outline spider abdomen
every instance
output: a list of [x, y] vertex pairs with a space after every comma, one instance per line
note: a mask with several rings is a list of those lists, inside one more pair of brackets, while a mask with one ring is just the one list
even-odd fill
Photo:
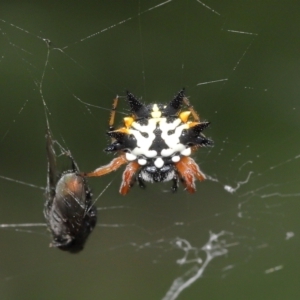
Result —
[[[116, 140], [105, 150], [110, 152], [117, 151], [122, 151], [126, 152], [125, 156], [128, 161], [137, 161], [140, 166], [149, 165], [149, 164], [158, 169], [160, 169], [168, 163], [175, 163], [179, 161], [181, 156], [189, 156], [191, 153], [191, 146], [196, 145], [206, 145], [212, 142], [200, 133], [210, 123], [201, 123], [191, 126], [191, 122], [184, 123], [181, 118], [176, 116], [168, 117], [161, 117], [160, 113], [156, 118], [143, 118], [139, 120], [131, 122], [130, 126], [107, 133]], [[148, 109], [154, 106], [155, 104]]]

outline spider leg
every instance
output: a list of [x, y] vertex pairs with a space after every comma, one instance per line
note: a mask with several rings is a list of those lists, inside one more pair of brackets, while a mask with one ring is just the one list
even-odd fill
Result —
[[134, 185], [138, 180], [138, 183], [139, 187], [144, 189], [145, 187], [145, 186], [140, 174], [140, 170], [138, 170], [136, 174], [132, 176], [132, 178], [130, 184], [130, 188], [134, 186]]
[[179, 179], [177, 173], [173, 178], [172, 181], [172, 185], [171, 190], [174, 194], [177, 190], [178, 188], [178, 183]]
[[139, 186], [141, 189], [145, 189], [146, 187], [144, 183], [144, 181], [142, 177], [140, 172], [139, 171], [137, 176], [139, 185]]
[[132, 180], [133, 177], [140, 167], [140, 165], [135, 161], [131, 162], [126, 166], [126, 168], [124, 172], [123, 171], [122, 182], [120, 188], [120, 190], [119, 190], [122, 195], [126, 195], [128, 193], [131, 186]]
[[191, 113], [193, 117], [195, 122], [200, 122], [200, 118], [198, 114], [194, 109], [192, 105], [190, 103], [188, 99], [189, 98], [184, 97], [183, 100], [183, 101], [188, 108]]
[[132, 188], [135, 184], [137, 180], [136, 176], [133, 175], [130, 182], [130, 188]]
[[175, 164], [176, 167], [180, 176], [184, 181], [184, 185], [185, 185], [188, 191], [188, 192], [193, 193], [196, 191], [195, 185], [194, 180], [195, 182], [195, 177], [200, 181], [202, 181], [206, 179], [205, 175], [201, 172], [198, 166], [194, 160], [192, 158], [188, 157], [182, 157], [180, 161]]
[[109, 123], [109, 131], [113, 131], [114, 129], [114, 123], [115, 119], [116, 109], [118, 102], [118, 96], [116, 96], [116, 97], [113, 101], [113, 103], [110, 116]]
[[125, 154], [122, 155], [112, 160], [110, 163], [99, 168], [98, 168], [92, 172], [86, 173], [80, 173], [81, 176], [90, 177], [96, 177], [104, 175], [116, 170], [122, 165], [128, 162], [125, 157]]

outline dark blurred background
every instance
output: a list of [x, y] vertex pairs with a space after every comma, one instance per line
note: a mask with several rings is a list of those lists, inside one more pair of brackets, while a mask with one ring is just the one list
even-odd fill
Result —
[[[174, 280], [181, 277], [183, 282], [195, 277], [195, 282], [182, 287], [177, 299], [300, 299], [298, 280], [300, 273], [298, 260], [299, 242], [299, 111], [300, 74], [299, 5], [296, 1], [194, 1], [190, 0], [146, 1], [135, 1], [3, 1], [0, 5], [0, 82], [1, 90], [0, 113], [0, 248], [0, 299], [7, 299], [139, 299], [176, 299]], [[49, 247], [50, 237], [43, 223], [44, 188], [47, 180], [45, 141], [46, 122], [44, 100], [53, 136], [66, 148], [70, 150], [82, 170], [89, 171], [110, 161], [114, 157], [103, 152], [109, 141], [105, 134], [113, 97], [121, 95], [116, 124], [120, 125], [128, 110], [124, 97], [126, 88], [146, 102], [168, 102], [183, 87], [203, 120], [209, 120], [212, 126], [204, 133], [216, 142], [213, 149], [200, 149], [194, 157], [210, 180], [197, 184], [197, 194], [189, 195], [181, 186], [177, 194], [169, 193], [170, 183], [147, 185], [146, 192], [135, 186], [125, 198], [118, 191], [122, 176], [122, 169], [104, 177], [89, 180], [95, 199], [107, 188], [97, 201], [98, 224], [81, 253], [73, 255]], [[62, 171], [70, 166], [64, 160], [61, 164]], [[207, 242], [213, 250], [202, 251]], [[38, 186], [31, 187], [18, 181]], [[216, 239], [211, 234], [221, 233]], [[182, 265], [177, 262], [185, 257]]]

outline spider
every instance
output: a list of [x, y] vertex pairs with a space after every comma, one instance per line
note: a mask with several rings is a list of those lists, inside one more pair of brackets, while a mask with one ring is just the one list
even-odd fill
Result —
[[[190, 156], [195, 150], [201, 146], [211, 146], [213, 141], [205, 137], [201, 132], [209, 126], [210, 122], [200, 122], [200, 118], [194, 109], [190, 104], [184, 93], [184, 88], [166, 105], [158, 103], [146, 105], [142, 103], [131, 93], [127, 91], [127, 101], [130, 107], [132, 115], [124, 118], [124, 127], [116, 129], [114, 127], [115, 114], [118, 101], [118, 97], [114, 98], [109, 124], [109, 131], [106, 133], [111, 137], [112, 143], [104, 150], [107, 152], [115, 152], [120, 153], [118, 157], [114, 159], [108, 164], [98, 168], [92, 172], [81, 174], [86, 177], [101, 176], [116, 170], [122, 165], [127, 164], [123, 176], [120, 191], [121, 195], [126, 195], [137, 180], [140, 188], [145, 188], [145, 182], [160, 182], [173, 181], [171, 189], [174, 193], [178, 187], [179, 179], [183, 184], [189, 193], [195, 193], [195, 178], [202, 182], [206, 177], [199, 168], [195, 161]], [[187, 111], [180, 111], [185, 104]]]
[[97, 211], [96, 207], [92, 205], [92, 195], [90, 190], [87, 185], [85, 178], [77, 174], [79, 171], [77, 164], [69, 152], [64, 154], [70, 157], [72, 165], [71, 169], [59, 174], [56, 161], [56, 156], [53, 145], [53, 141], [49, 130], [47, 130], [46, 139], [46, 143], [48, 163], [48, 180], [46, 192], [47, 199], [44, 208], [44, 215], [47, 222], [48, 228], [51, 233], [52, 237], [51, 247], [56, 247], [62, 250], [68, 251], [72, 253], [76, 253], [82, 250], [87, 238], [94, 228], [97, 220]]

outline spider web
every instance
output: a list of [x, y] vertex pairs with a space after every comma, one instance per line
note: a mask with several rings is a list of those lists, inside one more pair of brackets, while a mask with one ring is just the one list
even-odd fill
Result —
[[[295, 280], [299, 272], [296, 255], [298, 247], [299, 173], [299, 117], [298, 86], [297, 7], [274, 2], [170, 0], [160, 1], [119, 1], [84, 2], [1, 4], [0, 27], [0, 59], [2, 100], [0, 104], [0, 186], [0, 222], [1, 232], [0, 273], [1, 299], [47, 298], [84, 299], [86, 295], [104, 299], [264, 299], [298, 299], [300, 293]], [[102, 151], [109, 141], [105, 135], [112, 101], [116, 94], [120, 96], [116, 125], [129, 113], [123, 97], [127, 88], [146, 102], [168, 102], [183, 86], [202, 120], [209, 120], [212, 126], [204, 133], [215, 141], [215, 148], [200, 149], [194, 157], [209, 180], [197, 184], [197, 193], [191, 196], [181, 187], [176, 194], [170, 193], [170, 183], [147, 185], [146, 192], [135, 186], [125, 198], [118, 193], [123, 170], [89, 181], [98, 210], [98, 223], [81, 254], [73, 255], [48, 247], [50, 240], [42, 214], [47, 168], [45, 145], [46, 114], [54, 137], [65, 149], [69, 149], [82, 171], [90, 171], [109, 162], [113, 158]]]

